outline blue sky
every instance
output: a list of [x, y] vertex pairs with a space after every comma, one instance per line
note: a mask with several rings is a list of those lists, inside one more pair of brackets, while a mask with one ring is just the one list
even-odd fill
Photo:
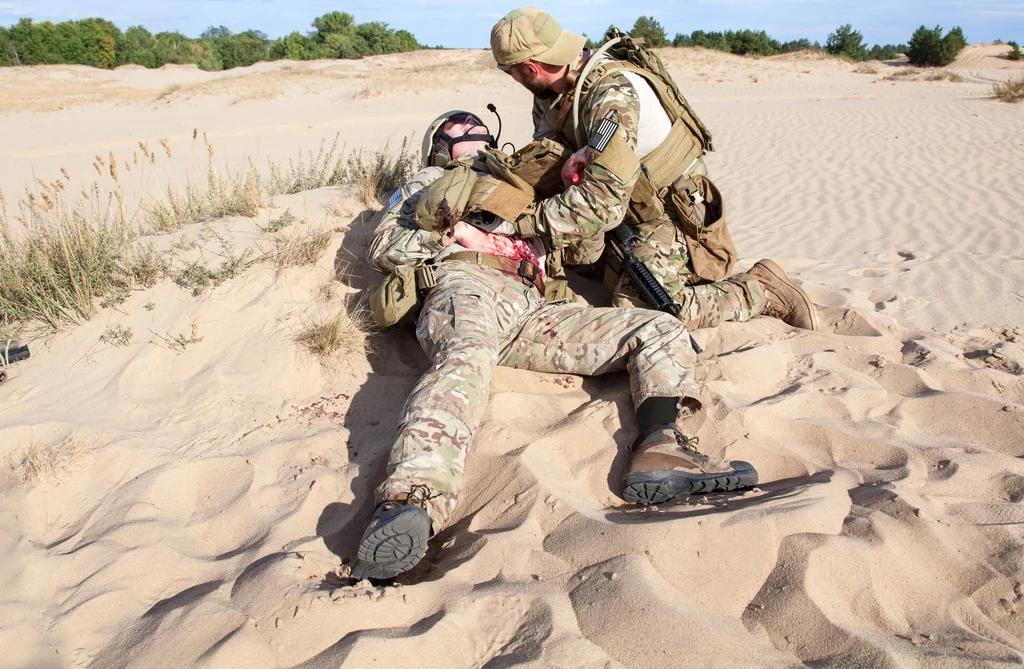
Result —
[[[804, 37], [821, 43], [839, 26], [848, 22], [862, 33], [867, 44], [905, 43], [918, 26], [962, 27], [970, 43], [1013, 40], [1024, 44], [1024, 0], [664, 0], [660, 2], [595, 0], [552, 0], [541, 5], [568, 29], [598, 38], [611, 23], [627, 31], [639, 15], [653, 15], [665, 28], [668, 36], [701, 30], [755, 29], [783, 41]], [[319, 0], [155, 0], [128, 3], [124, 0], [0, 0], [0, 25], [8, 26], [24, 16], [53, 22], [97, 16], [111, 20], [123, 29], [139, 23], [154, 32], [176, 30], [195, 38], [209, 25], [223, 25], [235, 32], [252, 28], [276, 38], [295, 30], [308, 32], [312, 19], [332, 10], [348, 11], [358, 22], [384, 21], [393, 28], [410, 30], [422, 44], [456, 47], [487, 47], [490, 26], [516, 4], [443, 0], [395, 0], [389, 3], [359, 1], [340, 4]]]

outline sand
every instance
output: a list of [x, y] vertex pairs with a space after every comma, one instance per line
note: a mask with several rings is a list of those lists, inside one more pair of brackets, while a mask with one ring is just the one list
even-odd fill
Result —
[[[302, 226], [331, 231], [327, 252], [313, 267], [254, 266], [196, 295], [166, 279], [80, 326], [31, 342], [33, 357], [12, 367], [0, 401], [0, 666], [502, 667], [520, 664], [557, 667], [980, 667], [1024, 663], [1024, 288], [1021, 213], [1024, 208], [1024, 107], [994, 100], [991, 83], [1023, 74], [998, 45], [969, 46], [942, 81], [895, 63], [853, 64], [803, 55], [754, 60], [699, 50], [665, 51], [670, 70], [716, 137], [708, 165], [726, 200], [742, 267], [771, 256], [800, 281], [821, 309], [823, 332], [808, 333], [765, 318], [693, 333], [705, 350], [697, 366], [707, 410], [684, 426], [712, 456], [755, 462], [763, 481], [756, 490], [641, 510], [616, 495], [634, 430], [625, 375], [589, 379], [498, 369], [454, 523], [436, 536], [424, 561], [392, 586], [349, 585], [340, 578], [369, 516], [403, 400], [428, 363], [408, 326], [369, 336], [370, 354], [354, 351], [325, 368], [294, 341], [303, 325], [363, 296], [377, 279], [363, 261], [371, 219], [351, 187], [281, 195], [254, 219], [236, 216], [157, 237], [159, 249], [179, 242], [212, 261], [247, 248], [267, 250], [267, 223], [289, 210]], [[173, 148], [128, 188], [135, 207], [158, 184], [185, 178], [204, 163], [203, 131], [227, 165], [284, 161], [325, 141], [373, 149], [415, 133], [445, 108], [499, 106], [506, 139], [521, 145], [529, 133], [529, 96], [487, 64], [486, 52], [456, 51], [380, 57], [357, 62], [275, 63], [215, 75], [184, 67], [100, 71], [66, 65], [0, 70], [4, 140], [0, 150], [0, 185], [10, 202], [35, 177], [51, 181], [64, 166], [78, 185], [92, 182], [95, 154], [127, 160], [139, 141]], [[126, 347], [100, 340], [113, 327], [133, 329]], [[38, 477], [23, 462], [31, 454], [51, 457]]]

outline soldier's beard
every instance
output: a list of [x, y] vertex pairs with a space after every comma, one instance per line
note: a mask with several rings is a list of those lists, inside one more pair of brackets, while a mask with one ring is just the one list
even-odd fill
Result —
[[524, 79], [521, 83], [525, 87], [536, 97], [543, 100], [549, 100], [554, 99], [557, 95], [556, 91], [541, 85], [535, 82]]

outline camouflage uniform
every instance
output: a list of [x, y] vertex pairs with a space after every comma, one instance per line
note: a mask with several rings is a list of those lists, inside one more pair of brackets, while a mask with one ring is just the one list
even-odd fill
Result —
[[[762, 313], [766, 301], [764, 293], [756, 278], [746, 273], [738, 273], [716, 282], [701, 282], [695, 277], [681, 228], [667, 211], [660, 219], [636, 226], [638, 237], [637, 256], [682, 307], [680, 318], [691, 329], [716, 326], [723, 321], [745, 321]], [[527, 234], [537, 234], [550, 238], [553, 248], [560, 248], [590, 238], [599, 237], [622, 222], [627, 213], [630, 194], [640, 170], [630, 175], [617, 175], [593, 163], [593, 148], [588, 150], [588, 166], [580, 183], [539, 204], [535, 213], [517, 222], [517, 227]], [[580, 122], [588, 138], [603, 118], [617, 122], [630, 147], [635, 151], [640, 117], [640, 100], [634, 87], [620, 71], [605, 75], [580, 100]], [[576, 150], [581, 148], [571, 133], [559, 133], [555, 130], [562, 104], [572, 104], [564, 93], [551, 101], [535, 98], [533, 107], [534, 137], [556, 139]], [[643, 304], [624, 275], [615, 286], [613, 303], [618, 306]], [[706, 199], [713, 196], [702, 182], [702, 196]]]
[[[436, 284], [427, 295], [417, 325], [417, 338], [434, 364], [418, 382], [405, 405], [389, 463], [387, 479], [376, 489], [376, 504], [392, 500], [407, 500], [424, 505], [435, 532], [442, 528], [454, 510], [462, 480], [466, 455], [486, 407], [491, 376], [496, 365], [546, 372], [591, 375], [625, 369], [630, 373], [632, 399], [636, 407], [649, 397], [680, 397], [682, 406], [694, 411], [701, 406], [693, 377], [694, 356], [685, 328], [669, 315], [645, 309], [593, 308], [579, 303], [546, 303], [535, 286], [491, 268], [460, 261], [446, 261], [434, 265]], [[397, 265], [422, 263], [433, 258], [443, 249], [439, 235], [418, 228], [411, 217], [417, 200], [416, 193], [441, 175], [441, 168], [425, 168], [407, 185], [383, 216], [369, 248], [369, 261], [377, 270], [388, 272]]]

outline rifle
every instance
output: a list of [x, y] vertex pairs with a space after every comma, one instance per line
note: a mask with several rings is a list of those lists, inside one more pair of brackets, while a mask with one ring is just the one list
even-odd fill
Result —
[[30, 352], [27, 345], [13, 347], [0, 345], [0, 365], [6, 366], [11, 363], [20, 361], [30, 357]]
[[[612, 257], [628, 275], [632, 284], [636, 289], [643, 300], [657, 310], [669, 313], [678, 318], [681, 310], [680, 305], [675, 302], [658, 280], [643, 263], [637, 259], [634, 253], [636, 242], [636, 233], [627, 225], [623, 223], [612, 230], [606, 241]], [[698, 355], [704, 351], [690, 334], [689, 335], [691, 346]]]

